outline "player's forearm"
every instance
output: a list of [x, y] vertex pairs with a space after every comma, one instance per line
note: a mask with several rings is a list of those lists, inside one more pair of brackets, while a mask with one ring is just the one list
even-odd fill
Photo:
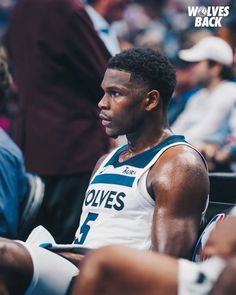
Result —
[[198, 229], [193, 226], [188, 226], [184, 221], [178, 223], [177, 220], [175, 224], [166, 224], [166, 226], [161, 228], [157, 227], [155, 232], [153, 232], [152, 237], [152, 250], [159, 253], [165, 254], [176, 257], [187, 258], [187, 259], [191, 258], [192, 251], [197, 238]]
[[175, 259], [162, 255], [138, 251], [130, 248], [118, 246], [111, 246], [94, 251], [88, 255], [84, 261], [78, 278], [75, 285], [73, 295], [85, 294], [88, 295], [138, 295], [142, 294], [157, 295], [176, 295], [177, 291], [177, 279], [178, 263]]

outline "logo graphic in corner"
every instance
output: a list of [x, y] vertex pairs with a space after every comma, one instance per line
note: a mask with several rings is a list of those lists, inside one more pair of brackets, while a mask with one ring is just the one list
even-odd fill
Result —
[[199, 262], [207, 259], [207, 257], [201, 258], [201, 252], [206, 243], [207, 240], [211, 232], [215, 227], [217, 223], [223, 221], [225, 218], [226, 217], [224, 213], [220, 213], [220, 214], [215, 215], [207, 225], [201, 235], [196, 244], [192, 258], [192, 261], [197, 262]]
[[206, 6], [208, 7], [202, 6], [188, 6], [188, 14], [189, 16], [194, 18], [194, 26], [197, 27], [220, 27], [223, 25], [221, 24], [223, 17], [229, 16], [229, 6]]

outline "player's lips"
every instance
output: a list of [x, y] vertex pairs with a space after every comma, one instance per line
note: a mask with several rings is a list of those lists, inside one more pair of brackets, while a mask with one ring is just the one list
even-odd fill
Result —
[[100, 114], [99, 116], [102, 121], [102, 125], [106, 127], [111, 123], [111, 119], [103, 114]]

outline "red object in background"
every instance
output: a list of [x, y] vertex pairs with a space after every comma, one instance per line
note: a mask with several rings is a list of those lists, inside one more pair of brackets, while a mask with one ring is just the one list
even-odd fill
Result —
[[9, 119], [5, 116], [1, 116], [0, 119], [0, 128], [1, 128], [7, 133], [9, 133], [9, 129], [10, 125]]

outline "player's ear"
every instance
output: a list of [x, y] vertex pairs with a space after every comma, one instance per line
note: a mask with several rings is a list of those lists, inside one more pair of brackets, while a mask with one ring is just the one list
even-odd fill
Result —
[[160, 95], [159, 91], [155, 90], [152, 90], [148, 92], [146, 96], [146, 111], [150, 111], [157, 107], [160, 103]]

